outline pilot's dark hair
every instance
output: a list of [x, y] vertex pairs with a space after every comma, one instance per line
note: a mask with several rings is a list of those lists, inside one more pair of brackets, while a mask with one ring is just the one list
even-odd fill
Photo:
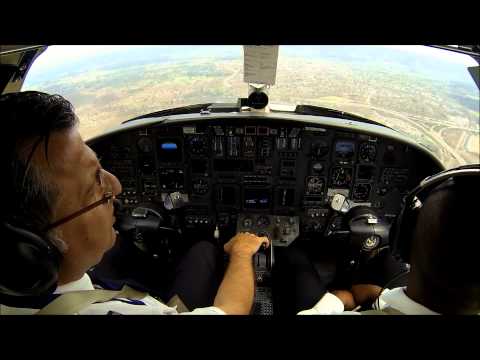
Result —
[[478, 238], [478, 213], [472, 209], [472, 202], [476, 202], [479, 198], [478, 177], [473, 178], [460, 178], [452, 179], [438, 186], [431, 192], [421, 208], [414, 234], [411, 252], [411, 268], [417, 287], [422, 289], [422, 297], [425, 301], [424, 305], [434, 311], [444, 314], [473, 314], [480, 313], [480, 267], [479, 263], [480, 245]]
[[58, 198], [59, 191], [53, 180], [46, 177], [45, 172], [32, 161], [33, 156], [39, 145], [43, 143], [46, 158], [48, 164], [48, 148], [50, 135], [54, 132], [70, 129], [78, 123], [72, 104], [61, 96], [34, 91], [21, 92], [5, 94], [0, 96], [0, 121], [5, 129], [0, 144], [0, 154], [1, 164], [4, 174], [1, 178], [2, 204], [0, 208], [1, 221], [11, 222], [41, 236], [49, 238], [52, 242], [58, 245], [57, 241], [52, 234], [47, 234], [44, 230], [47, 225], [52, 222], [52, 210]]

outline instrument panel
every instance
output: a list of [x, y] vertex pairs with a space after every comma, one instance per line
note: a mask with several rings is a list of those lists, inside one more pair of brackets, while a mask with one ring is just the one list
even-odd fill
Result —
[[423, 178], [440, 170], [433, 160], [422, 152], [406, 143], [365, 133], [327, 126], [261, 119], [222, 119], [166, 124], [132, 129], [115, 133], [94, 142], [91, 146], [102, 158], [103, 166], [118, 177], [124, 189], [119, 197], [127, 208], [146, 202], [161, 202], [167, 193], [180, 192], [188, 198], [184, 212], [183, 225], [187, 230], [236, 228], [238, 221], [270, 221], [276, 216], [295, 219], [299, 232], [304, 234], [321, 233], [324, 229], [331, 199], [337, 193], [341, 193], [358, 205], [371, 206], [391, 220], [399, 213], [403, 196]]

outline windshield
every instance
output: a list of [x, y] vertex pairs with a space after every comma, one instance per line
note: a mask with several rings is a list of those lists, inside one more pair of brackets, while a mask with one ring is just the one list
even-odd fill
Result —
[[[269, 90], [270, 103], [291, 105], [304, 104], [321, 106], [353, 113], [386, 125], [408, 136], [431, 151], [448, 168], [459, 165], [479, 162], [479, 91], [466, 68], [478, 65], [470, 56], [422, 46], [280, 46], [276, 82]], [[243, 46], [51, 46], [39, 57], [30, 70], [22, 90], [38, 90], [62, 95], [72, 102], [80, 119], [80, 132], [86, 140], [123, 121], [146, 113], [193, 104], [216, 102], [233, 102], [247, 95], [247, 86], [243, 81]]]

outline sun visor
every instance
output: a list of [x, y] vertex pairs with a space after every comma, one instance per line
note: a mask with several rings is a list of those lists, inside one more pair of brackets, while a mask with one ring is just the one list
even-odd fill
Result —
[[0, 63], [0, 94], [1, 94], [9, 82], [10, 80], [17, 71], [18, 67], [14, 65], [10, 64], [6, 64]]
[[33, 46], [3, 45], [0, 48], [0, 94], [20, 91], [26, 76], [34, 61], [47, 47], [39, 45]]
[[474, 80], [478, 88], [480, 89], [480, 66], [475, 66], [477, 67], [468, 67], [468, 70], [470, 74]]

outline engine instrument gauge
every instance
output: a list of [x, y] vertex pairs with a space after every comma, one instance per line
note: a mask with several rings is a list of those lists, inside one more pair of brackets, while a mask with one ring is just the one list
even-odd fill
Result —
[[359, 201], [368, 201], [370, 195], [371, 189], [371, 184], [367, 183], [359, 183], [354, 185], [353, 192], [353, 199]]
[[321, 195], [324, 189], [324, 183], [325, 183], [324, 179], [317, 176], [310, 176], [306, 178], [306, 194], [309, 195]]
[[189, 140], [188, 142], [190, 153], [197, 155], [202, 155], [206, 153], [207, 151], [208, 145], [207, 138], [204, 136], [192, 136]]
[[346, 188], [350, 187], [352, 180], [352, 172], [353, 174], [352, 168], [344, 167], [335, 167], [332, 172], [331, 179], [331, 184], [336, 187], [345, 188]]
[[137, 146], [140, 151], [144, 153], [150, 153], [153, 149], [153, 143], [151, 139], [147, 137], [141, 137], [137, 142]]
[[363, 162], [367, 162], [369, 163], [374, 162], [376, 158], [377, 150], [376, 145], [371, 143], [363, 143], [360, 145], [359, 152], [359, 157]]

